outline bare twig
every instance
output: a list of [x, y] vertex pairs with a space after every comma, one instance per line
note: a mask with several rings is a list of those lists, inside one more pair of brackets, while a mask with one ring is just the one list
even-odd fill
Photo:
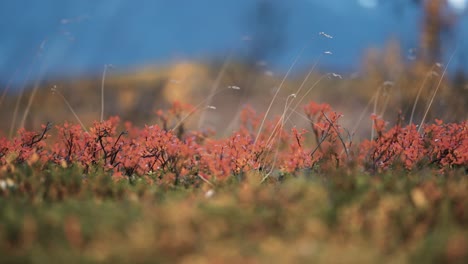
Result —
[[323, 115], [329, 124], [330, 124], [337, 134], [339, 139], [343, 146], [348, 160], [349, 160], [349, 152], [347, 147], [340, 133], [334, 124], [326, 115], [323, 111], [321, 111]]

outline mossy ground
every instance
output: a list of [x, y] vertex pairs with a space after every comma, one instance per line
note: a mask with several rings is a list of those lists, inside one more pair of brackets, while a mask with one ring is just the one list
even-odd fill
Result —
[[258, 184], [262, 176], [248, 172], [243, 181], [231, 180], [211, 186], [174, 187], [163, 183], [150, 185], [144, 178], [114, 181], [110, 175], [98, 172], [83, 175], [78, 168], [62, 168], [54, 165], [45, 170], [24, 165], [15, 168], [14, 172], [4, 172], [1, 179], [4, 183], [0, 191], [0, 263], [217, 263], [388, 263], [467, 263], [468, 256], [468, 180], [463, 170], [451, 171], [442, 176], [429, 169], [416, 172], [392, 171], [377, 176], [355, 171], [334, 171], [323, 175], [308, 171], [297, 177], [285, 177], [280, 181], [270, 178], [268, 182]]

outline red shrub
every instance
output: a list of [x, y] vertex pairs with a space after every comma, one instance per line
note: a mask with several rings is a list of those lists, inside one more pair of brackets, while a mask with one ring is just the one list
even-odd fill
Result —
[[[92, 169], [102, 169], [112, 173], [117, 179], [125, 175], [129, 177], [154, 175], [153, 180], [181, 184], [193, 184], [215, 178], [221, 180], [234, 176], [242, 177], [244, 173], [255, 169], [270, 174], [274, 169], [293, 174], [301, 170], [319, 165], [323, 169], [347, 166], [350, 161], [372, 172], [376, 172], [399, 166], [409, 170], [430, 166], [445, 170], [457, 166], [466, 166], [468, 158], [468, 135], [467, 122], [445, 124], [437, 119], [435, 124], [425, 125], [423, 134], [419, 134], [415, 125], [403, 127], [400, 120], [394, 127], [386, 129], [386, 122], [373, 114], [372, 118], [377, 137], [371, 140], [367, 140], [353, 147], [346, 131], [339, 123], [341, 115], [333, 111], [329, 105], [311, 102], [303, 108], [311, 124], [311, 131], [292, 129], [288, 132], [283, 126], [283, 120], [278, 118], [266, 123], [262, 132], [257, 135], [262, 116], [258, 115], [249, 106], [241, 112], [241, 128], [226, 139], [214, 139], [209, 132], [193, 131], [185, 131], [184, 121], [193, 113], [193, 108], [176, 103], [168, 112], [158, 111], [160, 125], [155, 125], [138, 128], [127, 122], [123, 126], [125, 130], [119, 130], [120, 122], [118, 116], [93, 125], [87, 133], [80, 126], [67, 123], [56, 127], [57, 137], [46, 141], [50, 125], [44, 126], [41, 132], [31, 132], [21, 129], [14, 139], [0, 138], [0, 167], [5, 168], [31, 160], [62, 165], [80, 164], [86, 174]], [[312, 138], [316, 141], [310, 144]]]

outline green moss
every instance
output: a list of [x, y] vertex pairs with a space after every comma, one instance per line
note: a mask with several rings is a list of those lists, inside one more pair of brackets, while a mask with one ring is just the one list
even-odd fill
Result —
[[[0, 190], [0, 263], [48, 263], [52, 262], [83, 263], [146, 263], [187, 261], [214, 262], [219, 261], [236, 263], [244, 261], [307, 262], [391, 262], [429, 263], [446, 262], [462, 263], [468, 261], [468, 223], [466, 214], [468, 206], [468, 181], [462, 171], [454, 171], [443, 177], [429, 171], [409, 174], [403, 171], [392, 171], [382, 175], [368, 175], [364, 173], [337, 171], [319, 175], [307, 171], [296, 177], [290, 176], [260, 184], [253, 179], [229, 181], [214, 186], [186, 187], [149, 184], [143, 178], [116, 181], [111, 175], [99, 172], [83, 176], [79, 168], [50, 167], [43, 169], [24, 166], [1, 176], [14, 181], [14, 187]], [[213, 190], [212, 197], [204, 194], [209, 190]]]

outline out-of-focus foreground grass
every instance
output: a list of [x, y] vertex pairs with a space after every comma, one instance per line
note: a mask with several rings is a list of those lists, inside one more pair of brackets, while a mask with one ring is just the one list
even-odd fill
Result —
[[370, 176], [361, 172], [337, 171], [321, 175], [305, 171], [300, 177], [272, 180], [262, 185], [258, 184], [258, 175], [248, 175], [244, 182], [229, 181], [212, 189], [207, 185], [187, 189], [163, 185], [149, 185], [144, 178], [116, 182], [108, 175], [98, 172], [82, 176], [79, 169], [53, 166], [45, 170], [19, 166], [12, 172], [5, 173], [0, 187], [0, 262], [5, 263], [204, 263], [440, 263], [466, 263], [468, 258], [468, 181], [464, 171], [452, 171], [442, 177], [429, 169], [411, 173], [395, 171], [382, 175]]

